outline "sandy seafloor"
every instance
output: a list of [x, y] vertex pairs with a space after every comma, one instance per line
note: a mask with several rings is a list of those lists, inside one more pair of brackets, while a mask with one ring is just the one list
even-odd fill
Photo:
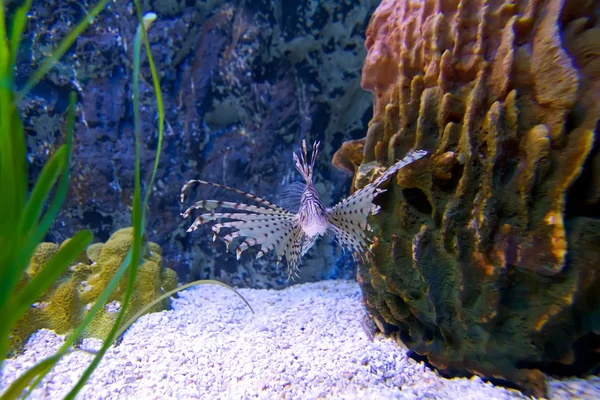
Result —
[[[253, 316], [239, 298], [225, 288], [207, 285], [185, 291], [173, 302], [173, 310], [147, 315], [139, 319], [125, 335], [121, 344], [112, 347], [78, 397], [82, 399], [431, 399], [527, 399], [518, 391], [492, 385], [478, 378], [444, 379], [424, 365], [407, 357], [406, 350], [388, 338], [378, 334], [372, 342], [361, 324], [364, 314], [359, 286], [354, 282], [339, 280], [297, 285], [281, 291], [244, 289], [240, 290], [257, 313]], [[59, 399], [70, 389], [92, 357], [88, 352], [76, 351], [66, 356], [33, 394], [34, 399]], [[63, 338], [43, 329], [33, 336], [21, 356], [6, 361], [0, 383], [0, 392], [21, 373], [36, 362], [53, 353], [61, 344]], [[600, 398], [600, 378], [593, 376], [586, 379], [549, 380], [550, 398], [557, 399], [577, 398], [592, 399]], [[93, 349], [98, 347], [99, 340], [87, 340], [82, 348]]]

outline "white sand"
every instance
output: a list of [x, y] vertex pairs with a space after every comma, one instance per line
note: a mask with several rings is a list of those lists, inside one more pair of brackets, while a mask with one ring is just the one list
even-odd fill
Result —
[[[422, 364], [407, 358], [406, 351], [391, 340], [378, 335], [372, 343], [360, 325], [364, 314], [359, 286], [352, 281], [327, 281], [318, 283], [297, 285], [282, 291], [240, 289], [257, 314], [252, 314], [234, 294], [219, 286], [201, 286], [182, 293], [180, 298], [173, 301], [173, 310], [144, 316], [126, 333], [122, 343], [110, 350], [78, 397], [82, 399], [310, 399], [319, 398], [342, 399], [413, 399], [420, 398], [501, 399], [524, 398], [519, 392], [485, 383], [478, 379], [443, 379]], [[91, 358], [89, 353], [76, 351], [64, 358], [34, 393], [35, 399], [58, 399], [68, 392]], [[32, 337], [23, 355], [5, 362], [0, 391], [26, 369], [58, 348], [63, 339], [48, 331], [41, 331]], [[574, 381], [580, 396], [584, 398], [598, 388], [600, 381]], [[560, 381], [560, 390], [553, 389], [557, 398], [570, 395], [570, 387]], [[84, 344], [90, 348], [98, 347], [98, 341], [88, 341]]]

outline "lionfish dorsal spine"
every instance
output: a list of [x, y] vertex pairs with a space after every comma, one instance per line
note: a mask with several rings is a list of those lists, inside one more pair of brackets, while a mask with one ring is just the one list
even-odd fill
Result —
[[314, 166], [318, 152], [320, 142], [318, 141], [313, 144], [312, 154], [310, 159], [308, 159], [308, 153], [305, 139], [302, 142], [302, 150], [299, 158], [296, 153], [293, 153], [293, 156], [295, 163], [297, 169], [305, 180], [308, 185], [312, 184], [312, 180], [313, 176]]

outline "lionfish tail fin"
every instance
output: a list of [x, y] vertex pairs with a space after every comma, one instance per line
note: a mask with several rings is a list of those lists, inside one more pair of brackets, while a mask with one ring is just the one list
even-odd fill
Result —
[[377, 188], [394, 173], [405, 166], [410, 164], [426, 155], [426, 151], [419, 150], [411, 152], [404, 158], [393, 165], [384, 172], [381, 176], [371, 183], [353, 193], [352, 195], [344, 199], [332, 208], [328, 209], [328, 216], [329, 228], [332, 232], [340, 245], [350, 250], [356, 255], [361, 256], [367, 252], [369, 240], [366, 235], [366, 231], [373, 231], [367, 221], [368, 215], [375, 214], [379, 211], [380, 207], [372, 202], [376, 196], [386, 190]]
[[308, 160], [308, 153], [306, 144], [306, 140], [302, 140], [302, 151], [299, 156], [295, 153], [293, 153], [293, 157], [295, 162], [296, 167], [299, 172], [305, 180], [307, 184], [313, 183], [312, 182], [315, 161], [318, 154], [318, 151], [320, 144], [319, 140], [313, 144], [312, 154], [310, 160]]

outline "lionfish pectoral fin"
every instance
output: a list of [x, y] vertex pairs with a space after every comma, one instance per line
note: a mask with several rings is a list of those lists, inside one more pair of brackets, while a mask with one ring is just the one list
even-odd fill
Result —
[[302, 243], [300, 257], [303, 257], [314, 245], [318, 237], [319, 236], [315, 236], [311, 238], [305, 238], [303, 242]]
[[[240, 195], [260, 204], [262, 209], [266, 208], [278, 212], [286, 212], [288, 211], [266, 200], [259, 197], [243, 191], [224, 185], [206, 181], [200, 180], [190, 180], [182, 187], [181, 194], [181, 202], [184, 203], [184, 193], [188, 187], [195, 183], [202, 185], [210, 186], [226, 190]], [[213, 201], [214, 202], [219, 203], [212, 208], [208, 208], [206, 209], [211, 210], [217, 207], [221, 207], [221, 203], [225, 204], [227, 202]], [[248, 207], [257, 207], [253, 206], [246, 205], [242, 203], [233, 203], [235, 204], [244, 205]], [[206, 205], [210, 207], [214, 204], [211, 203]]]
[[[260, 204], [260, 206], [241, 203], [213, 200], [201, 200], [195, 203], [181, 215], [185, 217], [189, 216], [194, 209], [204, 209], [210, 211], [197, 217], [188, 230], [188, 232], [195, 230], [201, 225], [216, 220], [226, 219], [230, 221], [215, 223], [212, 228], [214, 241], [223, 228], [233, 228], [223, 238], [227, 246], [228, 251], [232, 251], [231, 247], [234, 239], [244, 236], [245, 240], [236, 248], [236, 255], [238, 259], [245, 250], [255, 245], [261, 244], [262, 254], [275, 248], [279, 232], [283, 232], [291, 225], [295, 223], [296, 215], [268, 201], [253, 195], [222, 185], [199, 180], [190, 180], [183, 186], [181, 199], [184, 200], [184, 192], [191, 184], [195, 183], [217, 187], [226, 189], [242, 195]], [[235, 210], [232, 212], [214, 212], [218, 208], [223, 208]]]
[[265, 255], [268, 252], [274, 248], [274, 246], [266, 245], [267, 244], [262, 244], [260, 249], [255, 257], [255, 259], [258, 259]]
[[299, 209], [300, 205], [301, 198], [306, 188], [306, 184], [302, 182], [292, 182], [279, 189], [277, 193], [278, 200], [278, 204], [283, 208], [293, 213], [297, 213]]
[[338, 242], [341, 246], [350, 250], [356, 255], [362, 256], [368, 249], [369, 240], [364, 231], [369, 231], [373, 228], [368, 224], [367, 219], [369, 215], [378, 213], [381, 207], [373, 203], [374, 198], [386, 190], [377, 187], [394, 173], [403, 167], [421, 158], [428, 153], [421, 150], [411, 152], [403, 159], [399, 161], [386, 170], [381, 176], [371, 183], [353, 193], [352, 195], [344, 199], [332, 208], [328, 209], [328, 217], [329, 227], [335, 236]]
[[285, 255], [288, 269], [288, 281], [298, 268], [303, 237], [304, 233], [295, 219], [294, 221], [279, 237], [274, 248], [277, 255], [277, 264], [278, 266], [281, 260]]
[[193, 185], [191, 184], [198, 182], [195, 180], [189, 180], [183, 185], [180, 194], [180, 202], [183, 203], [184, 203], [185, 199], [185, 192], [189, 186]]

